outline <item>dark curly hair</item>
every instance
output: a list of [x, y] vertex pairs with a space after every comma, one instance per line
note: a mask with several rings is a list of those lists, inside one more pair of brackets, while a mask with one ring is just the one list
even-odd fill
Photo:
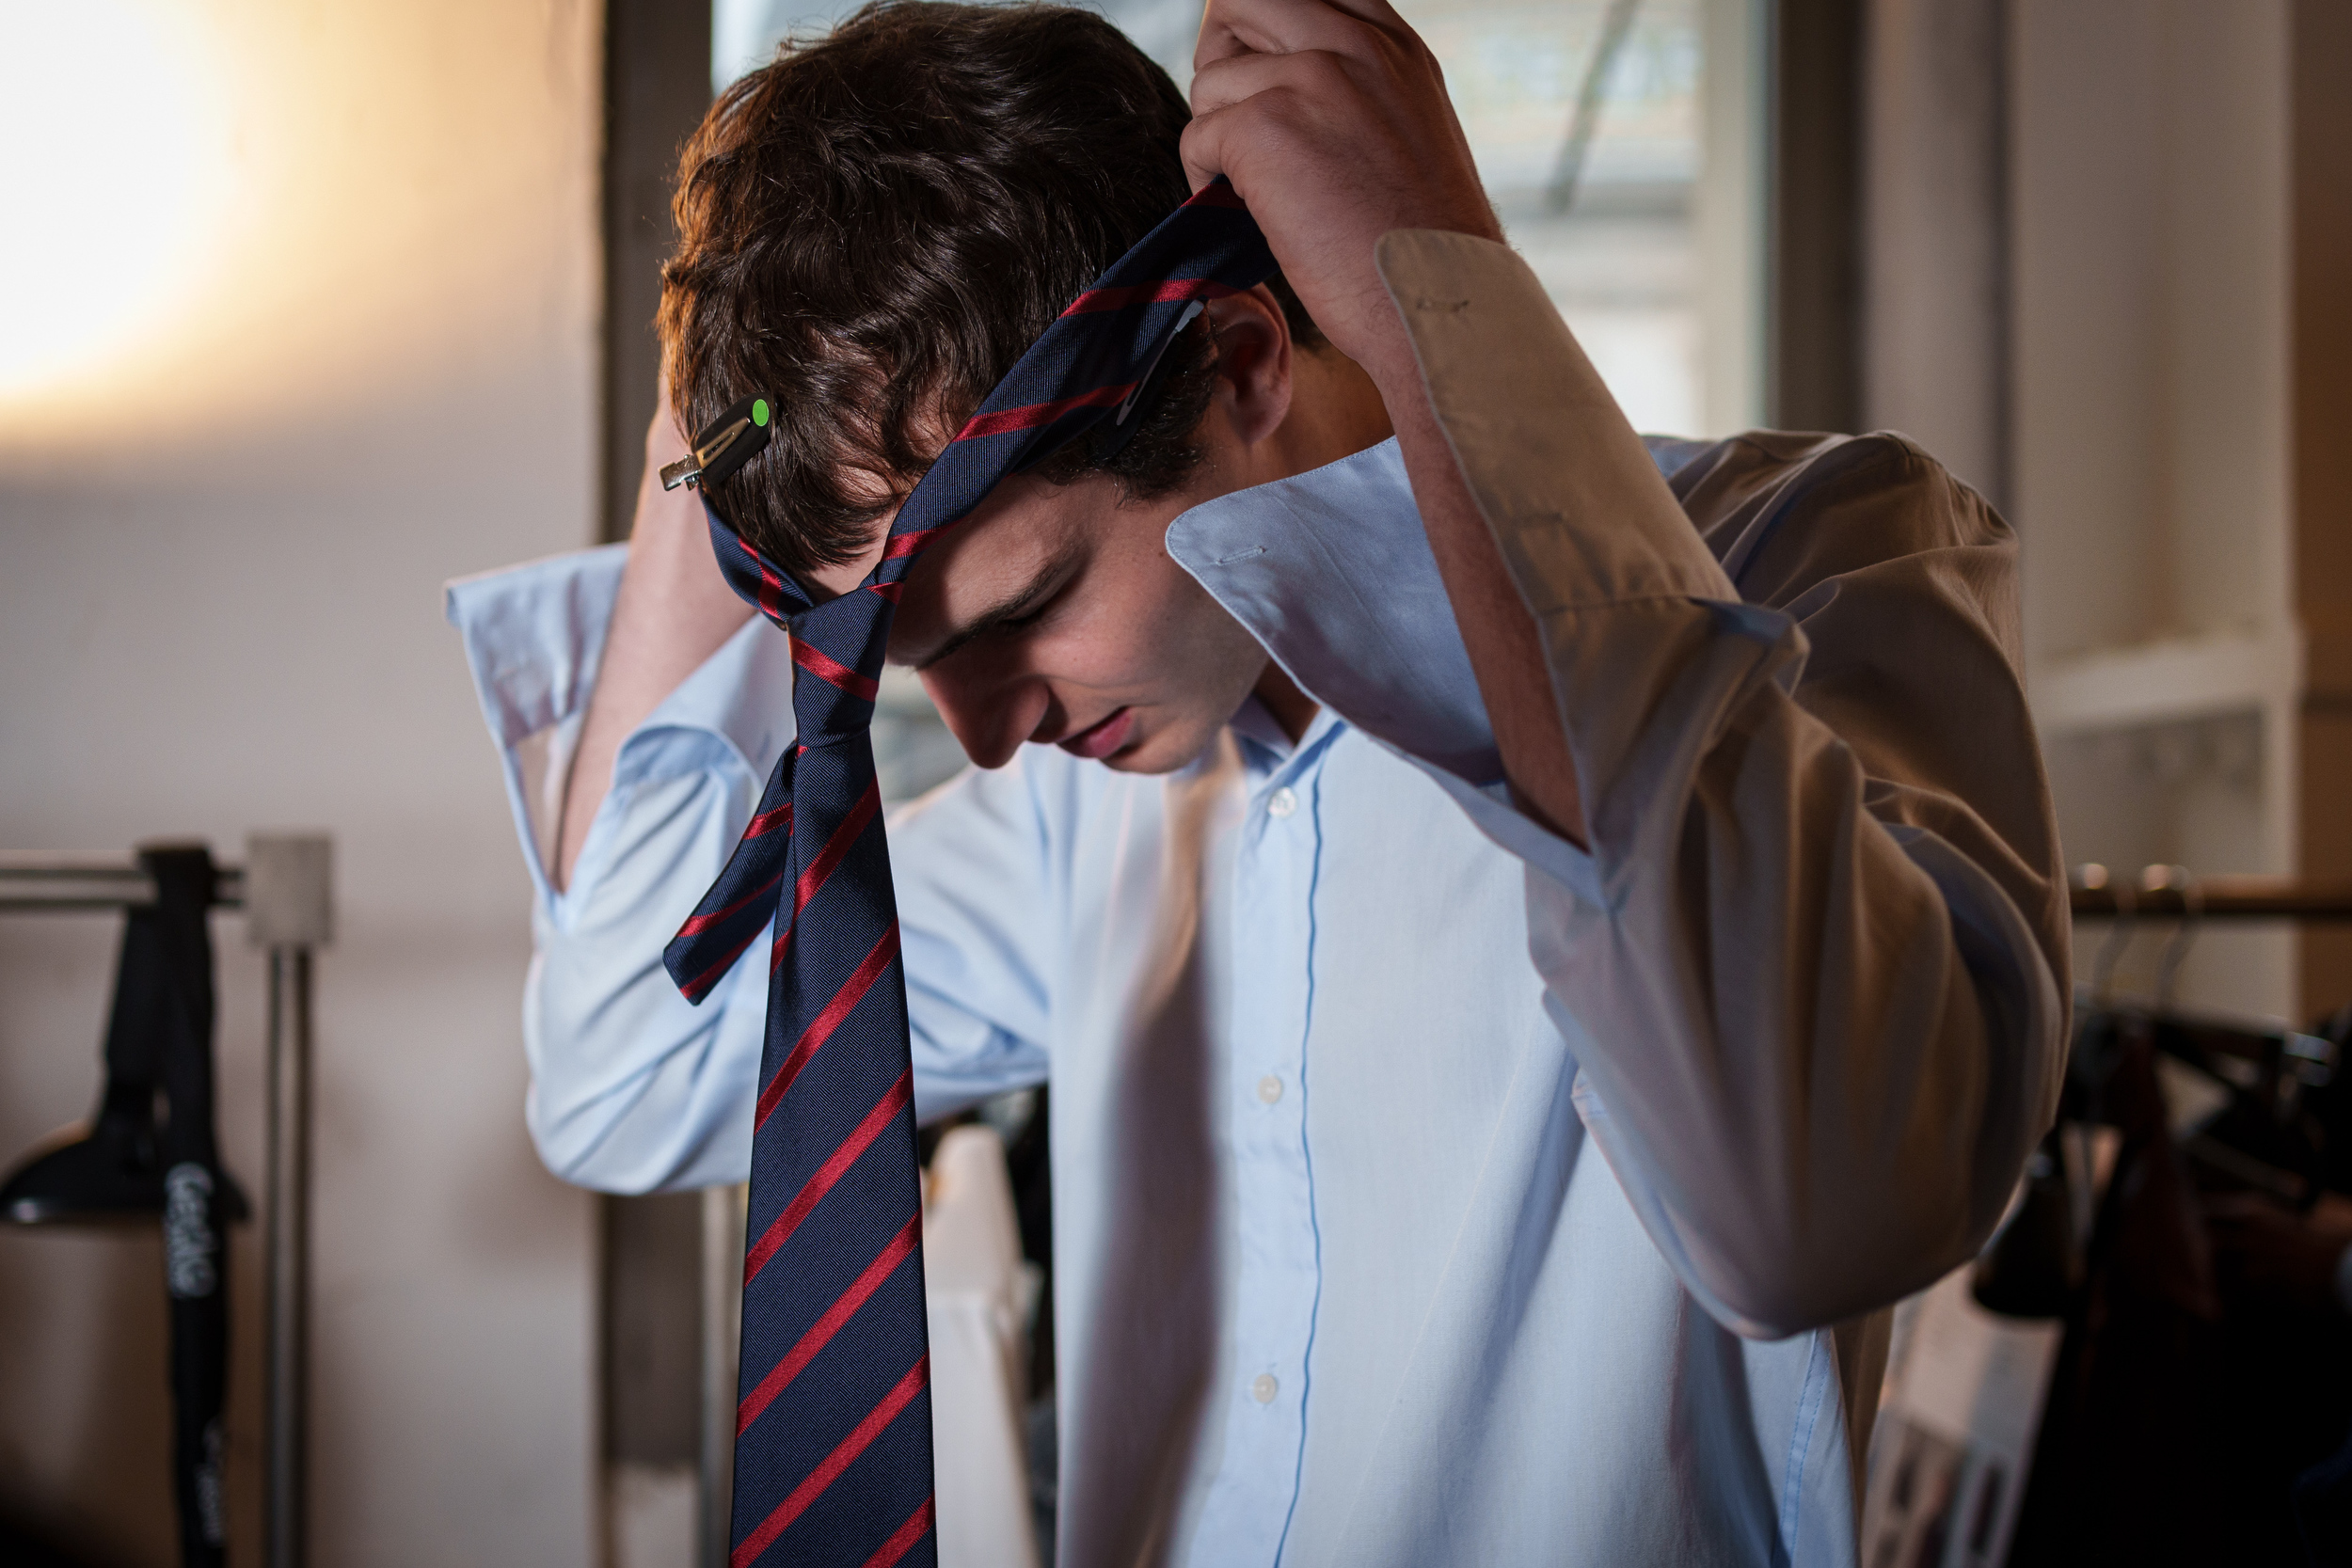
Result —
[[[821, 42], [787, 41], [775, 60], [728, 87], [683, 150], [675, 206], [680, 245], [664, 270], [660, 321], [673, 405], [691, 433], [754, 388], [771, 394], [779, 413], [769, 449], [716, 488], [713, 499], [744, 539], [788, 571], [852, 561], [963, 420], [1071, 300], [1190, 195], [1178, 150], [1189, 108], [1167, 74], [1098, 14], [1060, 7], [882, 3], [864, 8]], [[1171, 373], [1132, 441], [1106, 462], [1091, 439], [1074, 443], [1039, 470], [1055, 483], [1106, 471], [1135, 499], [1168, 494], [1202, 460], [1195, 436], [1213, 392], [1215, 343], [1204, 321], [1170, 349]], [[1273, 286], [1299, 342], [1321, 339], [1280, 278]]]

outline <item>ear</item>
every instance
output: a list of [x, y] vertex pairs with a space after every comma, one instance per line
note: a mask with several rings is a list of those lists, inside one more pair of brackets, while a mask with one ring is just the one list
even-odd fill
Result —
[[1208, 304], [1206, 314], [1217, 351], [1216, 399], [1225, 406], [1234, 433], [1246, 446], [1256, 446], [1280, 428], [1289, 412], [1293, 395], [1293, 341], [1282, 309], [1263, 284]]

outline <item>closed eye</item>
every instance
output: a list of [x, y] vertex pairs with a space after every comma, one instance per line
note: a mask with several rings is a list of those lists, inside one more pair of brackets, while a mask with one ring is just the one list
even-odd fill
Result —
[[1058, 601], [1059, 596], [1057, 593], [1027, 611], [1007, 617], [995, 623], [991, 629], [994, 635], [1009, 636], [1028, 630], [1042, 622]]
[[1047, 616], [1077, 572], [1074, 557], [1054, 562], [1012, 597], [982, 614], [946, 640], [936, 651], [914, 664], [917, 671], [933, 667], [980, 638], [1010, 638], [1034, 627]]

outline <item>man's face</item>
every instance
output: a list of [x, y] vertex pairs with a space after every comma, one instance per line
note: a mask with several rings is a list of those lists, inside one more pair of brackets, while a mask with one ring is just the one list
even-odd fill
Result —
[[[1211, 304], [1218, 351], [1216, 387], [1197, 439], [1204, 457], [1184, 487], [1154, 500], [1124, 502], [1118, 482], [1098, 473], [1061, 487], [1029, 477], [1011, 478], [915, 561], [894, 618], [887, 657], [914, 667], [966, 753], [981, 767], [1002, 767], [1024, 742], [1050, 743], [1127, 772], [1169, 772], [1196, 759], [1268, 673], [1266, 653], [1166, 551], [1164, 532], [1177, 514], [1216, 497], [1309, 470], [1375, 444], [1391, 433], [1378, 391], [1359, 368], [1331, 351], [1295, 352], [1279, 303], [1263, 286]], [[811, 576], [831, 593], [852, 591], [881, 554], [880, 536], [866, 558]], [[1304, 700], [1283, 681], [1280, 720], [1290, 725]]]
[[909, 578], [892, 627], [891, 661], [913, 664], [966, 753], [981, 767], [1002, 766], [1025, 741], [1049, 743], [1121, 770], [1160, 774], [1182, 767], [1200, 755], [1263, 674], [1268, 657], [1254, 639], [1167, 553], [1167, 525], [1180, 511], [1237, 486], [1216, 483], [1215, 456], [1199, 470], [1200, 482], [1167, 498], [1122, 504], [1119, 483], [1099, 473], [1060, 487], [1026, 476], [1008, 480], [972, 515], [923, 553]]

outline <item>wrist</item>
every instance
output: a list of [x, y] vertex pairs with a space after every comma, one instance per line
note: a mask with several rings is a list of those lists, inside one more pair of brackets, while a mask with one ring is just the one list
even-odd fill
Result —
[[1384, 293], [1375, 308], [1376, 327], [1356, 360], [1378, 392], [1389, 412], [1391, 425], [1401, 430], [1407, 424], [1423, 422], [1428, 401], [1426, 385], [1418, 356], [1396, 303]]

